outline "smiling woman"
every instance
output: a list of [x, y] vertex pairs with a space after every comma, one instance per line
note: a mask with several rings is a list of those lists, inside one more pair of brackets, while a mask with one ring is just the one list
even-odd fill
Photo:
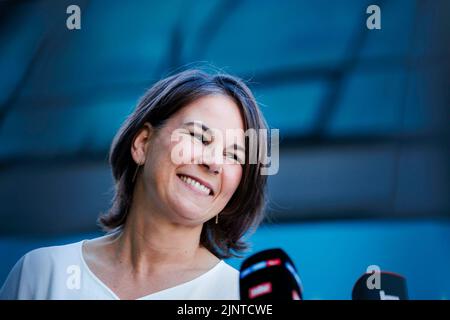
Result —
[[[250, 129], [259, 131], [267, 129], [265, 121], [250, 90], [240, 79], [226, 74], [211, 74], [198, 70], [188, 70], [159, 81], [144, 96], [119, 130], [111, 146], [110, 161], [115, 182], [115, 194], [111, 209], [99, 217], [99, 224], [107, 233], [102, 237], [63, 246], [37, 249], [25, 255], [14, 267], [0, 293], [0, 298], [27, 299], [238, 299], [238, 272], [221, 259], [237, 255], [245, 249], [244, 234], [262, 220], [267, 176], [261, 173], [262, 163], [249, 163], [249, 150], [267, 149], [269, 142], [260, 135], [255, 141], [244, 133]], [[68, 270], [77, 270], [75, 278]], [[233, 138], [228, 140], [230, 130]], [[175, 153], [181, 157], [174, 160]]]

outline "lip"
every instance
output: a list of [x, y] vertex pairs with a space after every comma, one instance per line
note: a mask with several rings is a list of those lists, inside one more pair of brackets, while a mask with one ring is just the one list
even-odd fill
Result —
[[182, 173], [178, 173], [177, 175], [180, 179], [180, 176], [185, 176], [197, 181], [211, 190], [212, 194], [213, 197], [215, 193], [215, 192], [214, 188], [208, 183], [205, 181], [199, 178], [188, 174]]

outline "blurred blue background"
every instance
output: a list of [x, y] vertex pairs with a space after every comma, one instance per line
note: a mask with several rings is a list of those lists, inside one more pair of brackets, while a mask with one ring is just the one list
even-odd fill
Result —
[[[450, 1], [393, 0], [387, 1], [344, 0], [338, 1], [175, 0], [155, 1], [0, 1], [0, 285], [21, 255], [37, 247], [67, 243], [100, 235], [95, 222], [98, 214], [108, 209], [112, 194], [112, 178], [107, 162], [108, 149], [115, 133], [142, 94], [157, 80], [183, 67], [210, 64], [247, 80], [271, 126], [280, 129], [280, 171], [270, 178], [268, 220], [250, 239], [253, 248], [247, 255], [266, 248], [281, 247], [293, 258], [303, 282], [305, 299], [350, 299], [353, 284], [369, 265], [376, 264], [383, 269], [400, 273], [407, 277], [410, 299], [450, 299], [450, 107], [449, 81], [450, 65]], [[81, 30], [67, 30], [66, 7], [76, 3], [81, 9]], [[366, 9], [371, 3], [381, 7], [381, 30], [368, 30]], [[243, 259], [231, 259], [229, 263], [238, 268]]]

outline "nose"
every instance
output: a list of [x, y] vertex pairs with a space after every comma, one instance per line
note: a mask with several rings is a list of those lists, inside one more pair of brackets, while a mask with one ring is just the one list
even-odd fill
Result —
[[208, 172], [209, 172], [216, 175], [221, 173], [222, 171], [222, 166], [221, 159], [215, 159], [213, 155], [208, 155], [206, 151], [206, 154], [203, 154], [203, 160], [201, 164], [202, 166], [208, 170]]
[[222, 170], [222, 166], [221, 165], [213, 164], [214, 163], [209, 164], [203, 163], [202, 166], [204, 166], [209, 172], [214, 174], [216, 175], [220, 174]]

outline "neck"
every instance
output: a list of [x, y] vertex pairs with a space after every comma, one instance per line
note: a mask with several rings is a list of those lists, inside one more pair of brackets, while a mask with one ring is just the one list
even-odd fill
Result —
[[155, 272], [182, 265], [190, 267], [194, 267], [208, 251], [200, 246], [200, 237], [202, 229], [202, 225], [193, 227], [185, 226], [171, 222], [166, 215], [159, 213], [148, 205], [144, 205], [144, 201], [139, 201], [139, 194], [135, 194], [132, 205], [128, 214], [127, 220], [122, 231], [115, 240], [116, 250], [116, 259], [122, 263], [127, 263], [136, 273], [145, 272]]

